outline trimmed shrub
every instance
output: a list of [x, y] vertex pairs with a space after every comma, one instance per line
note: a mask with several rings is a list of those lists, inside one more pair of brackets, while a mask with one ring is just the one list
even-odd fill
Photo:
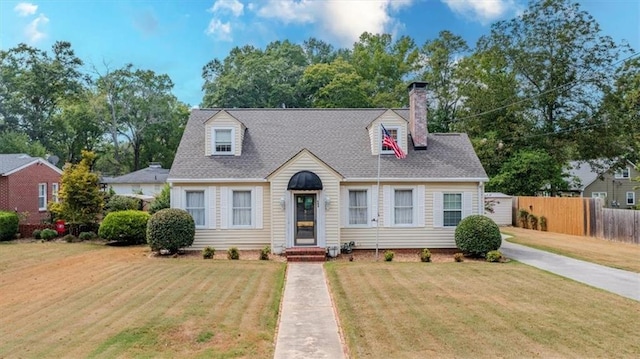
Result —
[[240, 258], [240, 254], [238, 248], [236, 247], [232, 247], [228, 249], [227, 254], [227, 258], [231, 260], [237, 260]]
[[151, 216], [147, 226], [147, 241], [153, 251], [167, 250], [170, 253], [175, 253], [181, 248], [187, 247], [192, 245], [195, 237], [195, 223], [192, 216], [185, 210], [173, 208], [169, 208], [160, 210]]
[[215, 249], [212, 247], [208, 246], [204, 248], [202, 252], [203, 259], [213, 259], [215, 254]]
[[459, 252], [454, 254], [454, 261], [457, 262], [463, 262], [464, 260], [464, 254]]
[[41, 231], [40, 235], [42, 240], [47, 241], [49, 241], [57, 237], [57, 233], [55, 230], [51, 229], [45, 229]]
[[495, 222], [490, 218], [482, 215], [472, 215], [463, 219], [456, 228], [455, 233], [455, 241], [458, 248], [466, 255], [480, 257], [484, 257], [487, 252], [498, 249], [502, 242], [499, 228]]
[[543, 231], [547, 231], [547, 220], [545, 216], [541, 216], [539, 219], [540, 225], [540, 230]]
[[97, 238], [97, 234], [91, 231], [89, 232], [81, 232], [78, 237], [81, 241], [92, 240]]
[[259, 259], [262, 260], [269, 260], [269, 256], [271, 252], [271, 250], [270, 246], [265, 246], [260, 252]]
[[528, 219], [529, 221], [530, 229], [535, 230], [539, 229], [538, 228], [538, 217], [532, 214], [530, 214]]
[[0, 241], [6, 241], [15, 239], [19, 226], [19, 217], [17, 213], [8, 211], [0, 211]]
[[115, 241], [131, 245], [142, 244], [146, 243], [146, 234], [147, 226], [150, 216], [147, 212], [134, 210], [110, 212], [104, 219], [99, 228], [98, 234], [102, 238], [111, 241]]
[[528, 228], [528, 220], [529, 214], [527, 210], [522, 208], [518, 210], [518, 219], [520, 223], [522, 228]]
[[387, 250], [384, 253], [384, 260], [388, 262], [392, 261], [394, 257], [395, 253], [393, 251]]
[[141, 210], [141, 200], [139, 199], [119, 195], [115, 195], [110, 198], [105, 207], [106, 212], [109, 213], [120, 211], [133, 210]]
[[420, 252], [420, 260], [423, 262], [431, 262], [431, 253], [429, 249], [425, 248]]
[[491, 251], [486, 254], [486, 258], [487, 262], [499, 262], [502, 260], [503, 256], [501, 252], [497, 250], [493, 250], [495, 251]]
[[75, 236], [71, 234], [68, 234], [61, 238], [61, 239], [68, 243], [78, 242], [79, 241], [78, 237]]
[[32, 234], [35, 239], [41, 239], [41, 230], [37, 229], [33, 231], [33, 234]]

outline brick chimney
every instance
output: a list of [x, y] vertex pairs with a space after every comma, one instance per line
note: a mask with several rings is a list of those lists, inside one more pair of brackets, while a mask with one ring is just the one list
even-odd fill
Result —
[[427, 146], [427, 136], [428, 132], [427, 125], [427, 89], [426, 91], [427, 82], [413, 82], [408, 86], [409, 90], [409, 130], [413, 144], [415, 150], [426, 150]]

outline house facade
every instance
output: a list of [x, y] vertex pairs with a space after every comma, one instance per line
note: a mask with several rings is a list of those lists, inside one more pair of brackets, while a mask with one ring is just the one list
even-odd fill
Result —
[[25, 223], [38, 223], [49, 218], [48, 207], [49, 202], [58, 202], [58, 193], [62, 171], [44, 159], [31, 157], [25, 154], [0, 154], [0, 210], [15, 211], [25, 216]]
[[169, 169], [164, 169], [159, 163], [151, 163], [148, 167], [117, 177], [103, 177], [101, 180], [101, 185], [113, 189], [116, 194], [122, 195], [139, 194], [153, 196], [159, 194], [162, 190], [169, 174]]
[[[209, 246], [223, 250], [233, 246], [243, 249], [258, 249], [269, 245], [276, 254], [297, 247], [334, 248], [352, 240], [358, 249], [391, 248], [455, 248], [454, 231], [458, 222], [467, 215], [483, 213], [484, 184], [488, 178], [466, 134], [427, 134], [426, 83], [412, 83], [410, 87], [410, 109], [197, 109], [192, 111], [167, 181], [171, 187], [171, 207], [184, 209], [191, 213], [196, 223], [195, 250]], [[406, 155], [403, 159], [396, 158], [392, 149], [382, 144], [383, 125]]]
[[570, 165], [570, 175], [579, 181], [573, 188], [579, 192], [581, 197], [602, 198], [604, 207], [611, 208], [615, 208], [634, 209], [640, 202], [640, 183], [633, 181], [634, 178], [640, 177], [640, 172], [634, 163], [627, 161], [623, 169], [603, 171], [599, 172], [595, 170], [587, 163], [582, 163], [572, 162]]

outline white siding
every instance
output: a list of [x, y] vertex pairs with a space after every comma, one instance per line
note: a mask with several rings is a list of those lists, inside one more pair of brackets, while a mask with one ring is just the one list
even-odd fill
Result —
[[[113, 189], [116, 194], [129, 194], [138, 193], [142, 190], [142, 194], [147, 195], [154, 196], [162, 191], [163, 186], [164, 188], [164, 183], [134, 183], [136, 184], [128, 183], [118, 183], [108, 185]], [[136, 190], [133, 190], [135, 186]], [[137, 189], [139, 186], [139, 192]]]
[[492, 197], [490, 198], [485, 198], [485, 202], [493, 201], [493, 213], [485, 210], [485, 215], [494, 220], [498, 225], [503, 226], [507, 226], [512, 225], [512, 197]]
[[398, 127], [398, 144], [406, 154], [407, 153], [408, 129], [408, 122], [394, 112], [389, 110], [375, 120], [370, 124], [368, 129], [371, 147], [371, 153], [377, 156], [379, 152], [382, 140], [380, 132], [380, 126], [381, 122], [386, 127]]

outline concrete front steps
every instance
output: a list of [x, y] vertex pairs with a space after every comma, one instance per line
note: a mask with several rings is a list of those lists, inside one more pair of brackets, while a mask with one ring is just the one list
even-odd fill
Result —
[[324, 262], [326, 259], [326, 252], [325, 248], [315, 247], [297, 247], [293, 248], [288, 248], [284, 251], [288, 262]]

